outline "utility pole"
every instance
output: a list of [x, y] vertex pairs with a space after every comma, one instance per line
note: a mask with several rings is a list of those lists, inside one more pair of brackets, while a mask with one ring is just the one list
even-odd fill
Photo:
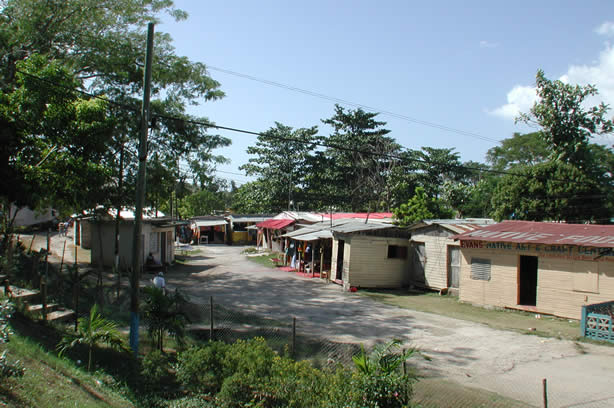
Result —
[[146, 56], [146, 60], [144, 76], [144, 88], [143, 101], [140, 122], [140, 133], [138, 158], [139, 162], [136, 192], [136, 202], [132, 254], [132, 271], [130, 280], [131, 286], [131, 311], [130, 334], [130, 346], [134, 354], [138, 356], [139, 336], [139, 282], [142, 266], [142, 258], [143, 254], [142, 249], [142, 216], [145, 196], [147, 149], [148, 130], [150, 115], [150, 101], [154, 35], [154, 24], [149, 22], [148, 26]]

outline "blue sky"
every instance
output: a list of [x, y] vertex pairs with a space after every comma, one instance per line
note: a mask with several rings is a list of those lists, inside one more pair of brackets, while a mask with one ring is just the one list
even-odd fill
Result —
[[[614, 5], [611, 1], [520, 1], [514, 2], [456, 1], [266, 1], [205, 2], [193, 0], [175, 0], [177, 7], [189, 12], [187, 21], [176, 22], [166, 19], [155, 30], [171, 33], [178, 53], [211, 66], [210, 75], [221, 83], [225, 98], [190, 108], [190, 113], [206, 117], [220, 125], [265, 132], [277, 121], [296, 128], [319, 125], [320, 134], [327, 135], [331, 130], [319, 121], [332, 115], [335, 102], [250, 80], [218, 70], [228, 70], [372, 107], [377, 112], [385, 111], [478, 135], [473, 137], [464, 133], [449, 132], [382, 113], [378, 118], [386, 122], [392, 136], [404, 147], [415, 149], [425, 146], [455, 148], [464, 160], [484, 161], [485, 152], [500, 140], [530, 129], [514, 124], [515, 112], [528, 110], [534, 99], [533, 83], [537, 69], [542, 67], [548, 77], [572, 82], [596, 84], [606, 102], [614, 103], [614, 50], [610, 44], [614, 37]], [[217, 152], [231, 158], [231, 164], [218, 167], [221, 171], [241, 173], [237, 168], [248, 160], [246, 149], [257, 137], [227, 132], [219, 132], [233, 140], [232, 146]], [[240, 183], [247, 181], [248, 177], [219, 173], [220, 177], [233, 179]], [[602, 141], [611, 145], [614, 141], [610, 136]]]

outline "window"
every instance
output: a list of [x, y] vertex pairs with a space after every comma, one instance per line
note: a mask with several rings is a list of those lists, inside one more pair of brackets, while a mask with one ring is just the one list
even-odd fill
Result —
[[405, 259], [407, 259], [408, 248], [405, 246], [388, 245], [388, 258]]
[[476, 280], [482, 280], [489, 281], [491, 277], [491, 260], [487, 259], [472, 258], [471, 263], [471, 279]]
[[149, 245], [149, 251], [153, 253], [157, 253], [159, 250], [159, 234], [156, 232], [152, 232], [151, 234], [150, 232]]

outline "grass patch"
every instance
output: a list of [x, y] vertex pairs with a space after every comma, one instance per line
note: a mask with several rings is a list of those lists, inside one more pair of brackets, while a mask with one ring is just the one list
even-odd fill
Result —
[[247, 257], [248, 260], [269, 268], [276, 268], [276, 263], [271, 259], [276, 258], [281, 259], [281, 255], [277, 254], [265, 254], [267, 255], [253, 256]]
[[24, 364], [26, 371], [23, 377], [6, 379], [0, 385], [0, 405], [10, 407], [52, 407], [56, 408], [71, 407], [133, 407], [132, 403], [106, 384], [102, 377], [84, 372], [74, 365], [72, 361], [59, 358], [55, 355], [44, 350], [39, 344], [18, 334], [11, 336], [10, 342], [1, 348], [7, 350], [11, 359], [18, 359]]
[[458, 407], [487, 408], [528, 408], [530, 405], [484, 390], [463, 386], [451, 381], [439, 378], [425, 378], [417, 382], [414, 386], [414, 396], [412, 401], [419, 407], [424, 408], [454, 408]]
[[432, 292], [409, 292], [405, 290], [359, 290], [359, 294], [387, 304], [418, 311], [429, 312], [464, 320], [485, 324], [496, 329], [509, 330], [546, 337], [561, 338], [575, 340], [579, 340], [580, 325], [578, 321], [543, 315], [538, 319], [535, 313], [503, 309], [487, 309], [460, 302], [456, 296], [442, 296]]

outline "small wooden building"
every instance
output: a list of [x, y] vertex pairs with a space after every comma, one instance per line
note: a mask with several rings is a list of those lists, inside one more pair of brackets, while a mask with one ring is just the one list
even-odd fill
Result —
[[257, 240], [257, 229], [256, 224], [264, 221], [272, 217], [271, 215], [256, 214], [252, 215], [231, 214], [225, 217], [228, 222], [230, 244], [256, 244]]
[[[150, 252], [153, 256], [157, 264], [163, 265], [172, 263], [175, 259], [174, 242], [175, 225], [172, 219], [165, 217], [143, 219], [142, 228], [142, 237], [143, 241], [141, 253], [143, 266]], [[88, 224], [91, 229], [91, 265], [98, 265], [102, 262], [103, 267], [112, 267], [115, 262], [115, 220], [109, 219], [90, 220]], [[126, 270], [132, 266], [132, 251], [134, 227], [134, 219], [129, 220], [121, 220], [119, 227], [119, 265], [122, 270]]]
[[347, 220], [349, 221], [330, 227], [333, 234], [331, 270], [331, 280], [343, 285], [346, 290], [352, 287], [373, 288], [398, 288], [409, 285], [410, 258], [409, 253], [409, 232], [405, 229], [399, 228], [389, 223], [379, 222], [368, 222], [357, 220]]
[[193, 238], [194, 244], [222, 244], [229, 243], [228, 226], [228, 221], [222, 216], [199, 216], [191, 218], [191, 226], [193, 234]]
[[505, 221], [455, 236], [460, 241], [461, 253], [460, 300], [479, 305], [488, 305], [548, 314], [569, 318], [580, 319], [583, 305], [614, 300], [614, 225], [569, 224], [519, 221]]
[[410, 246], [411, 267], [410, 272], [410, 286], [439, 290], [447, 289], [458, 294], [460, 265], [460, 243], [451, 238], [452, 236], [475, 229], [481, 226], [495, 223], [493, 219], [438, 219], [434, 220], [424, 220], [409, 227], [411, 235]]

